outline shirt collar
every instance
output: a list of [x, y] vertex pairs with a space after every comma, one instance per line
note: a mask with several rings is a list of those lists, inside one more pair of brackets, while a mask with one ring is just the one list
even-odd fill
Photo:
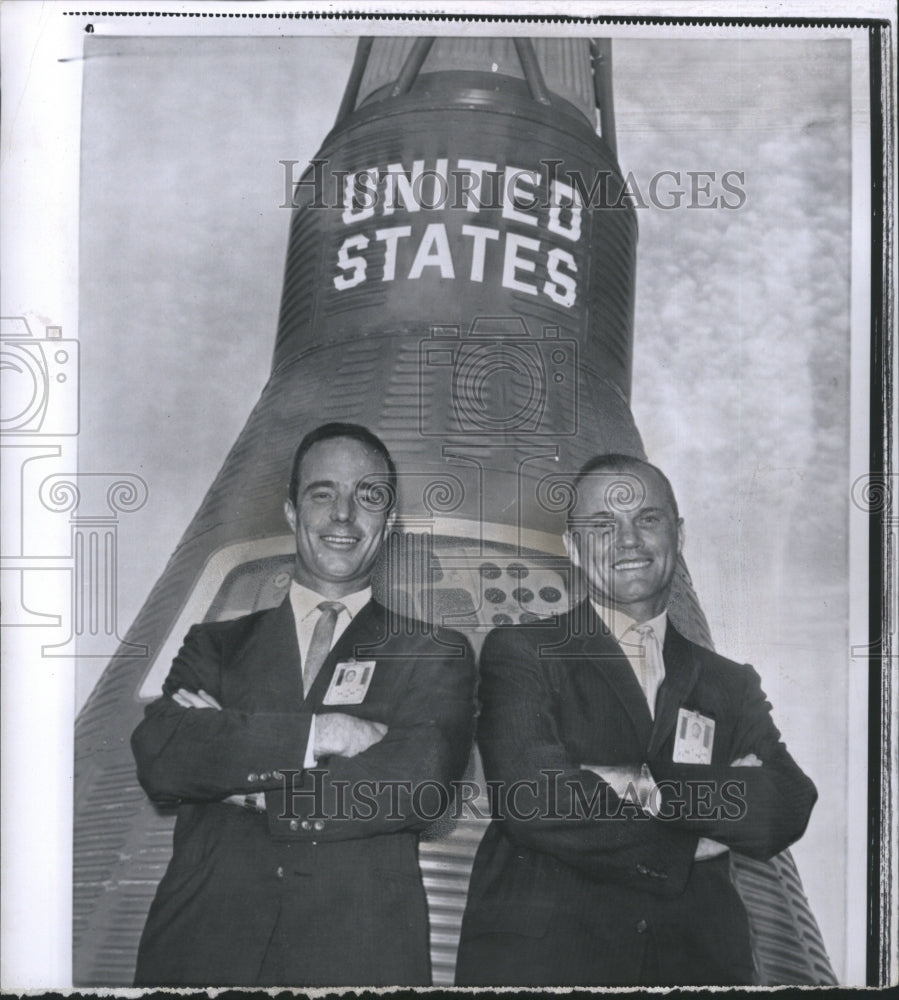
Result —
[[[315, 610], [321, 602], [330, 599], [292, 580], [289, 593], [290, 601], [295, 617], [298, 622], [303, 620]], [[339, 603], [343, 604], [351, 620], [371, 600], [372, 590], [370, 586], [364, 589], [340, 598]]]
[[[637, 624], [635, 620], [621, 610], [590, 600], [598, 616], [608, 625], [615, 640], [619, 642], [628, 630]], [[639, 624], [651, 626], [660, 645], [664, 647], [667, 623], [667, 609], [655, 617]]]

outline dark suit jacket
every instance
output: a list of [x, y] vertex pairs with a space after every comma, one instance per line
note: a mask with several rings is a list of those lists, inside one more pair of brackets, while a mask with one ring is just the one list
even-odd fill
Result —
[[[481, 658], [481, 716], [477, 734], [488, 782], [535, 782], [536, 796], [521, 785], [516, 803], [491, 824], [475, 858], [457, 968], [457, 982], [466, 985], [594, 985], [719, 984], [751, 982], [752, 964], [746, 912], [730, 881], [728, 855], [693, 863], [698, 838], [705, 835], [756, 858], [769, 858], [803, 835], [817, 792], [781, 743], [756, 672], [689, 642], [668, 622], [663, 653], [666, 675], [658, 695], [654, 722], [630, 664], [587, 603], [555, 623], [495, 629], [486, 639]], [[645, 761], [663, 789], [661, 808], [668, 820], [648, 818], [637, 806], [622, 805], [608, 785], [580, 764], [629, 765]], [[716, 720], [710, 765], [672, 763], [676, 721], [681, 705]], [[764, 766], [731, 768], [731, 760], [755, 753]], [[597, 794], [597, 810], [588, 808]]]
[[[437, 790], [464, 772], [472, 738], [475, 677], [470, 645], [461, 635], [393, 616], [373, 601], [360, 611], [340, 637], [303, 701], [296, 630], [288, 599], [280, 607], [232, 621], [193, 626], [172, 667], [161, 697], [149, 706], [132, 739], [140, 780], [152, 800], [179, 802], [172, 859], [151, 907], [138, 953], [137, 985], [385, 985], [430, 983], [427, 909], [417, 858], [418, 835], [437, 808]], [[385, 723], [389, 731], [382, 741], [353, 758], [333, 757], [306, 773], [302, 767], [312, 713], [338, 711]], [[361, 705], [321, 706], [336, 664], [352, 657], [377, 661], [371, 684]], [[181, 687], [214, 695], [224, 710], [182, 709], [170, 696]], [[266, 813], [255, 813], [221, 801], [228, 794], [266, 791]], [[423, 782], [438, 783], [416, 798], [412, 788]]]

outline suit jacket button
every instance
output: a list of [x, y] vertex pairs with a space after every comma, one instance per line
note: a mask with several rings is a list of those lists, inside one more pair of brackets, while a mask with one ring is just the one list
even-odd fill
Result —
[[642, 935], [646, 931], [648, 927], [648, 923], [645, 919], [641, 919], [636, 922], [635, 927], [636, 932]]
[[650, 874], [648, 867], [642, 864], [636, 864], [636, 871], [640, 874], [646, 876]]
[[316, 820], [313, 825], [313, 827], [316, 832], [320, 832], [324, 830], [325, 826], [324, 822], [320, 820]]
[[289, 829], [293, 832], [297, 831], [299, 827], [298, 820], [294, 819], [289, 821]]
[[283, 879], [285, 874], [282, 866], [278, 866], [276, 870], [276, 874], [279, 879]]
[[311, 830], [311, 823], [307, 820], [303, 820], [300, 825], [302, 830], [307, 831]]
[[259, 776], [254, 772], [250, 772], [247, 776], [247, 783], [255, 783], [259, 780]]
[[259, 780], [264, 782], [270, 780], [272, 776], [270, 772], [262, 772], [259, 776]]
[[283, 773], [279, 770], [275, 770], [271, 772], [271, 776], [274, 780], [281, 781], [283, 777]]

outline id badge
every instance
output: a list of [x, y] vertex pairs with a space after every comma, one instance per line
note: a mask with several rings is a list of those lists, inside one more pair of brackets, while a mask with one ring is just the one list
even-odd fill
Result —
[[361, 704], [364, 700], [373, 677], [376, 661], [362, 661], [350, 660], [337, 664], [328, 689], [322, 701], [323, 706], [348, 705], [354, 705]]
[[678, 714], [677, 727], [672, 759], [674, 763], [697, 764], [711, 764], [715, 725], [714, 720], [697, 712], [680, 707]]

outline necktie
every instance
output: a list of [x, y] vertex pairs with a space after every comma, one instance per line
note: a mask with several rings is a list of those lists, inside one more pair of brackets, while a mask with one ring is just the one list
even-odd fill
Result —
[[636, 664], [637, 676], [648, 702], [650, 713], [654, 718], [655, 700], [655, 694], [661, 681], [664, 677], [664, 669], [662, 653], [658, 639], [652, 626], [645, 624], [632, 626], [632, 630], [640, 636], [641, 654], [635, 658]]
[[314, 681], [330, 651], [337, 619], [340, 613], [345, 610], [345, 606], [339, 602], [323, 601], [317, 606], [320, 612], [319, 617], [315, 625], [303, 665], [303, 676], [304, 696], [308, 694]]

